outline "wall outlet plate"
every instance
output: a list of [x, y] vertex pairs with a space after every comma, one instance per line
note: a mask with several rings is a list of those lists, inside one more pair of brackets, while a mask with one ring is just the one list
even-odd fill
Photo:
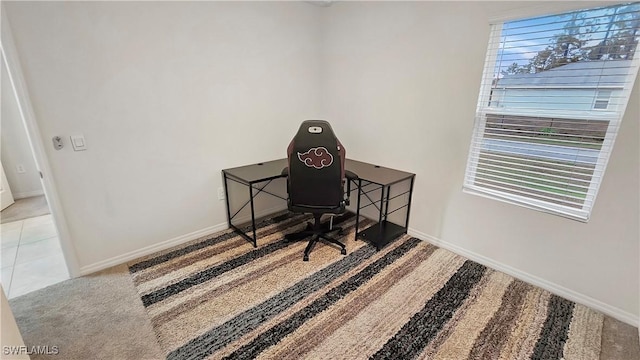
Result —
[[63, 144], [62, 139], [60, 136], [54, 136], [52, 139], [54, 149], [57, 150], [59, 150], [63, 148]]

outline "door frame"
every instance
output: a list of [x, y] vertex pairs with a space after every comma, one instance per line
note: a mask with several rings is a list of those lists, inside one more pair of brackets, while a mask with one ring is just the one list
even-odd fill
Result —
[[0, 210], [3, 210], [11, 205], [15, 202], [13, 195], [4, 171], [2, 163], [0, 162], [1, 175], [0, 182]]
[[38, 126], [20, 63], [4, 4], [0, 4], [1, 25], [0, 53], [6, 64], [9, 75], [9, 80], [15, 94], [23, 124], [24, 124], [29, 142], [37, 167], [40, 172], [43, 188], [57, 231], [65, 262], [71, 278], [77, 277], [81, 275], [74, 244], [68, 228], [66, 219], [49, 162], [46, 153], [42, 136]]

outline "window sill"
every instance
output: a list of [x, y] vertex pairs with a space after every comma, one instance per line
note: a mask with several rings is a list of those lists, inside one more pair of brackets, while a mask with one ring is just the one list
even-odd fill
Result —
[[583, 213], [582, 214], [559, 210], [560, 209], [554, 209], [540, 205], [536, 205], [520, 201], [509, 195], [477, 187], [470, 188], [468, 187], [463, 187], [463, 192], [469, 194], [478, 196], [525, 208], [558, 216], [583, 223], [587, 223], [589, 220], [589, 214]]

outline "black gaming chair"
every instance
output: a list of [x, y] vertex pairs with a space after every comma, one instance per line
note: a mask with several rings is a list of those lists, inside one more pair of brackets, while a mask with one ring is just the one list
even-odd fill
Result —
[[[342, 228], [329, 228], [321, 225], [320, 219], [323, 213], [338, 214], [343, 213], [348, 202], [348, 195], [350, 191], [350, 181], [346, 181], [347, 187], [346, 198], [344, 190], [346, 175], [344, 167], [345, 157], [345, 150], [335, 135], [329, 123], [322, 120], [308, 120], [303, 122], [294, 138], [288, 146], [288, 168], [282, 171], [288, 173], [287, 187], [288, 191], [288, 209], [293, 212], [304, 213], [312, 213], [315, 221], [313, 225], [309, 223], [304, 231], [286, 235], [288, 241], [302, 240], [310, 236], [309, 242], [305, 250], [303, 260], [308, 261], [310, 252], [317, 241], [321, 239], [339, 246], [342, 254], [346, 255], [346, 249], [344, 244], [328, 236], [329, 233], [337, 232], [342, 233]], [[356, 178], [355, 174], [348, 172], [349, 178]]]

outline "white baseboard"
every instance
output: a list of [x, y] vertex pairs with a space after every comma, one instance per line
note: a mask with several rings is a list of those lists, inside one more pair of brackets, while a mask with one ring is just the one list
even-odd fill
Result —
[[[156, 244], [103, 260], [80, 268], [80, 276], [82, 276], [130, 261], [140, 257], [149, 255], [202, 237], [211, 234], [228, 229], [228, 224], [225, 222], [220, 224], [212, 226], [196, 231], [170, 239], [160, 242]], [[286, 207], [276, 207], [259, 211], [255, 215], [256, 219], [285, 210]], [[251, 221], [250, 216], [234, 219], [234, 224], [239, 224]]]
[[193, 232], [170, 239], [136, 250], [91, 264], [80, 268], [80, 275], [82, 276], [130, 261], [140, 257], [148, 255], [200, 238], [207, 235], [227, 229], [228, 227], [227, 222], [212, 226]]
[[[633, 326], [638, 327], [640, 320], [637, 316], [583, 294], [546, 280], [474, 252], [465, 249], [459, 246], [442, 240], [409, 227], [408, 234], [428, 242], [498, 271], [502, 272], [533, 285], [537, 286], [574, 302], [582, 304]], [[80, 268], [81, 277], [85, 275], [130, 261], [140, 257], [148, 255], [227, 229], [229, 225], [226, 222], [183, 235], [149, 246], [107, 259]], [[278, 207], [265, 210], [256, 213], [256, 219], [286, 209]], [[238, 223], [250, 220], [250, 217], [238, 219]]]
[[434, 245], [450, 251], [481, 264], [514, 277], [521, 280], [549, 291], [552, 293], [567, 299], [586, 306], [633, 326], [638, 327], [640, 321], [639, 317], [635, 315], [610, 305], [603, 302], [541, 278], [479, 254], [465, 249], [459, 246], [413, 229], [409, 227], [408, 234], [433, 244]]
[[36, 191], [22, 192], [18, 193], [14, 193], [12, 194], [15, 200], [16, 199], [20, 199], [27, 198], [31, 197], [44, 195], [44, 194], [43, 190], [34, 190]]

